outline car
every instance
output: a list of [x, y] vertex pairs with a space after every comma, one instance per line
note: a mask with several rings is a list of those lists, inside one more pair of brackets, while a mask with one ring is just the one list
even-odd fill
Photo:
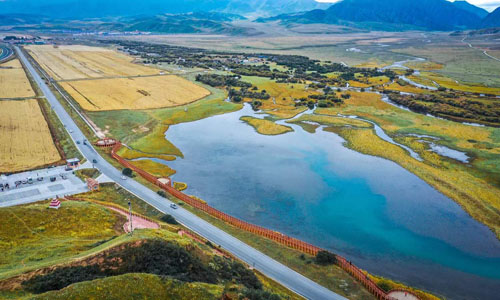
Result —
[[83, 143], [85, 145], [87, 145], [87, 140], [84, 140]]
[[121, 178], [122, 180], [126, 180], [127, 179], [126, 176], [123, 175]]
[[50, 181], [52, 182], [56, 181], [57, 178], [55, 176], [51, 176], [53, 177], [50, 177]]
[[43, 177], [39, 177], [38, 176], [37, 181], [43, 181], [44, 178]]
[[80, 144], [80, 141], [76, 141], [77, 144]]
[[22, 182], [21, 180], [22, 184], [27, 184], [28, 182], [27, 178], [26, 180], [22, 180]]
[[177, 209], [178, 208], [176, 204], [175, 203], [171, 203], [173, 204], [170, 204], [170, 207], [173, 209]]
[[69, 133], [73, 133], [73, 129], [72, 131], [70, 128]]
[[29, 177], [31, 178], [28, 178], [28, 184], [33, 184], [33, 178]]
[[93, 159], [92, 161], [95, 165], [97, 163], [97, 159]]

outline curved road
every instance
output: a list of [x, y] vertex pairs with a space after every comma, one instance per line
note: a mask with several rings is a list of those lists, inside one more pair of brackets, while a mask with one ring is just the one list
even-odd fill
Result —
[[[346, 299], [285, 266], [200, 218], [184, 209], [180, 208], [172, 210], [169, 206], [171, 202], [132, 179], [122, 180], [120, 171], [107, 162], [94, 150], [92, 145], [75, 144], [82, 154], [89, 160], [97, 159], [96, 168], [127, 190], [164, 213], [170, 214], [187, 227], [209, 240], [213, 243], [222, 247], [237, 257], [269, 277], [279, 282], [291, 290], [308, 299]], [[18, 56], [32, 76], [49, 102], [61, 121], [66, 127], [73, 141], [82, 140], [86, 138], [78, 127], [56, 98], [21, 50], [15, 47]]]
[[0, 63], [9, 58], [13, 53], [13, 51], [8, 47], [2, 44], [0, 44], [0, 51], [1, 49], [0, 56]]

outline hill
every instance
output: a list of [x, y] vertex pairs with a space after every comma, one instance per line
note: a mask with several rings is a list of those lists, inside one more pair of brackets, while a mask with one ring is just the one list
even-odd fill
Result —
[[[283, 15], [267, 19], [259, 19], [259, 21], [273, 21], [278, 20], [287, 23], [315, 23], [338, 24], [349, 24], [365, 28], [383, 30], [414, 29], [433, 30], [450, 30], [471, 28], [475, 28], [479, 26], [481, 22], [481, 18], [476, 14], [470, 11], [470, 4], [454, 4], [445, 0], [422, 0], [418, 1], [410, 0], [344, 0], [333, 5], [329, 8], [325, 10], [314, 10], [304, 13]], [[468, 7], [466, 10], [462, 6]]]
[[463, 10], [468, 11], [476, 15], [480, 18], [482, 19], [486, 17], [489, 13], [484, 9], [471, 4], [468, 2], [464, 0], [459, 0], [461, 1], [455, 1], [451, 3], [454, 5], [454, 6]]
[[42, 22], [34, 22], [30, 23], [27, 19], [22, 22], [9, 23], [7, 19], [3, 25], [12, 25], [10, 29], [19, 31], [30, 30], [59, 31], [120, 31], [124, 32], [131, 31], [136, 31], [177, 34], [182, 33], [213, 33], [233, 35], [234, 34], [251, 35], [257, 33], [252, 27], [245, 27], [233, 24], [233, 21], [239, 21], [247, 19], [239, 15], [226, 13], [212, 12], [194, 12], [194, 13], [146, 15], [123, 17], [94, 19], [84, 20], [63, 20], [59, 19]]
[[84, 1], [70, 0], [48, 0], [44, 1], [32, 0], [4, 0], [0, 2], [0, 10], [3, 14], [22, 13], [38, 14], [42, 13], [52, 17], [61, 18], [92, 18], [126, 16], [142, 14], [154, 15], [167, 13], [174, 14], [193, 12], [220, 12], [240, 14], [247, 16], [266, 16], [310, 10], [318, 8], [327, 8], [330, 4], [319, 3], [314, 0], [256, 0], [252, 1], [240, 0], [207, 0], [203, 1], [193, 0], [142, 0], [139, 6], [135, 0], [88, 0]]
[[482, 25], [483, 28], [500, 27], [500, 8], [499, 6], [496, 10], [491, 13], [483, 20]]

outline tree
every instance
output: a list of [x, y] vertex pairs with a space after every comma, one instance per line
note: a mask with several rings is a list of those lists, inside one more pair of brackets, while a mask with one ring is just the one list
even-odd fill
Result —
[[133, 173], [133, 171], [129, 168], [125, 168], [122, 170], [122, 174], [129, 177], [132, 177]]
[[318, 252], [315, 258], [315, 260], [317, 264], [325, 266], [328, 265], [336, 264], [337, 260], [336, 255], [330, 252], [322, 250]]

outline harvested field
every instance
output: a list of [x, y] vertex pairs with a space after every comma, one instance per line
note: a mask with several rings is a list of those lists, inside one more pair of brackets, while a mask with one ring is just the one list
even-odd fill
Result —
[[61, 158], [53, 142], [49, 128], [43, 116], [39, 106], [36, 100], [25, 100], [23, 101], [0, 101], [0, 173], [7, 172], [13, 172], [31, 169], [40, 166], [54, 163], [60, 160]]
[[139, 77], [135, 78], [123, 78], [61, 82], [61, 86], [78, 102], [83, 109], [90, 111], [99, 111], [129, 109], [150, 109], [177, 106], [193, 102], [210, 94], [209, 91], [183, 78], [171, 75], [173, 76], [160, 76], [143, 78]]
[[34, 97], [35, 94], [25, 73], [19, 60], [15, 59], [0, 65], [0, 98], [13, 98], [30, 97]]
[[25, 47], [29, 52], [44, 69], [56, 80], [70, 80], [86, 78], [96, 78], [114, 76], [126, 76], [149, 75], [157, 74], [161, 71], [157, 69], [138, 64], [132, 63], [133, 58], [110, 49], [77, 45], [71, 45], [55, 47], [51, 45], [37, 45]]

